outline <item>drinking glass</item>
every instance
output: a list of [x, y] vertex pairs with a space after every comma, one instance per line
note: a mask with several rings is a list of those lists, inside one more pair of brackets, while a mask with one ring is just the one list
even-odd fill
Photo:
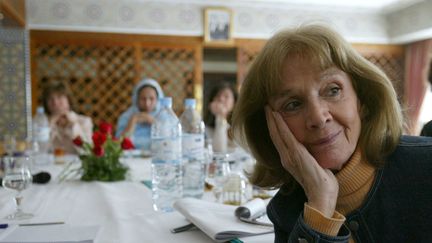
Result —
[[8, 156], [4, 158], [4, 176], [2, 182], [4, 188], [12, 190], [16, 192], [14, 198], [16, 205], [16, 211], [10, 215], [6, 216], [6, 219], [15, 220], [28, 219], [34, 216], [32, 214], [23, 212], [21, 208], [21, 203], [23, 199], [22, 191], [26, 189], [31, 185], [32, 181], [32, 176], [29, 169], [30, 161], [29, 156], [17, 157]]
[[12, 156], [16, 149], [16, 140], [15, 136], [11, 134], [6, 134], [4, 138], [4, 149], [8, 156]]
[[223, 185], [222, 194], [222, 202], [225, 204], [233, 205], [238, 206], [247, 201], [246, 196], [246, 178], [240, 173], [230, 173], [227, 177], [227, 178]]
[[220, 198], [223, 188], [224, 183], [225, 183], [230, 172], [230, 168], [228, 160], [228, 154], [222, 153], [216, 153], [216, 151], [213, 155], [213, 159], [209, 166], [207, 182], [211, 185], [213, 186], [212, 190], [217, 202], [219, 202]]
[[210, 140], [206, 139], [206, 144], [207, 144], [204, 149], [205, 168], [205, 178], [208, 178], [209, 176], [209, 168], [213, 161], [213, 150], [211, 142], [211, 139], [209, 143], [208, 141]]
[[267, 190], [257, 186], [253, 186], [252, 197], [255, 198], [260, 198], [264, 200], [272, 197], [273, 196], [271, 191], [269, 190]]

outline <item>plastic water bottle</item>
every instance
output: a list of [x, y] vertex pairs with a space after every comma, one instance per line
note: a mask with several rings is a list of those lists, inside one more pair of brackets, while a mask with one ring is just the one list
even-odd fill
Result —
[[182, 142], [183, 164], [183, 197], [189, 197], [202, 198], [204, 191], [204, 182], [206, 174], [206, 164], [204, 152], [204, 140], [205, 126], [199, 113], [195, 110], [196, 106], [196, 102], [195, 99], [185, 99], [184, 103], [185, 109], [183, 113], [180, 117], [182, 128]]
[[50, 128], [48, 119], [46, 115], [45, 116], [44, 108], [40, 106], [38, 107], [37, 108], [36, 113], [33, 119], [33, 141], [38, 143], [39, 151], [39, 152], [44, 153], [48, 153], [50, 145]]
[[217, 116], [215, 122], [215, 127], [213, 137], [213, 148], [214, 152], [226, 153], [228, 149], [228, 138], [227, 134], [228, 124], [226, 120], [226, 119]]
[[151, 133], [152, 169], [152, 192], [153, 206], [154, 210], [166, 212], [173, 211], [172, 205], [174, 201], [181, 198], [183, 193], [182, 186], [182, 177], [181, 162], [182, 158], [181, 145], [181, 139], [182, 129], [178, 118], [172, 109], [172, 101], [171, 97], [160, 98], [161, 109], [155, 118], [154, 122], [151, 127]]

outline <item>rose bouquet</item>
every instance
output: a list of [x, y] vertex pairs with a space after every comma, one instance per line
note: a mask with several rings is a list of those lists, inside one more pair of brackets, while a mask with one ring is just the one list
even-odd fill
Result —
[[117, 140], [113, 135], [112, 125], [105, 122], [101, 122], [98, 129], [93, 133], [92, 138], [93, 144], [83, 141], [81, 137], [76, 137], [73, 141], [74, 144], [80, 148], [80, 153], [79, 157], [81, 161], [81, 180], [88, 181], [98, 180], [101, 181], [117, 181], [125, 179], [128, 168], [120, 162], [120, 158], [124, 150], [134, 149], [133, 144], [129, 138], [125, 137]]

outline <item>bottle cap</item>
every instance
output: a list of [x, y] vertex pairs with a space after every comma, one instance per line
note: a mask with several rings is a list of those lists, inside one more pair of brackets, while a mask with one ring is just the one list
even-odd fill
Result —
[[44, 113], [44, 107], [40, 106], [38, 106], [36, 112], [42, 114]]
[[172, 107], [172, 98], [170, 97], [163, 97], [165, 98], [161, 98], [160, 101], [160, 105], [163, 107]]
[[196, 106], [196, 100], [192, 98], [188, 98], [184, 100], [184, 106], [186, 107], [190, 107], [195, 108]]

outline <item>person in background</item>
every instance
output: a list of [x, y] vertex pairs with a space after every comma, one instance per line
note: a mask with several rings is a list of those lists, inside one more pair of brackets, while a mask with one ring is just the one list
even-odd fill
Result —
[[423, 127], [421, 131], [420, 136], [425, 136], [432, 137], [432, 120], [428, 122], [423, 126]]
[[[420, 136], [425, 136], [432, 137], [432, 120], [431, 120], [425, 124], [424, 125], [422, 128], [421, 133], [420, 131]], [[428, 85], [430, 89], [432, 85], [432, 61], [428, 64], [430, 65], [429, 69], [428, 80], [429, 84]], [[424, 99], [425, 99], [426, 102], [428, 94], [427, 93]], [[432, 91], [428, 91], [426, 92], [430, 92]]]
[[50, 136], [51, 143], [54, 150], [59, 149], [66, 153], [76, 154], [78, 151], [72, 141], [75, 138], [79, 136], [85, 141], [90, 142], [91, 140], [93, 125], [91, 118], [77, 113], [73, 111], [73, 104], [71, 92], [64, 82], [55, 81], [47, 84], [42, 91], [42, 100], [45, 111], [48, 117], [51, 131]]
[[268, 205], [267, 213], [274, 225], [276, 242], [431, 242], [432, 209], [430, 205], [432, 197], [432, 138], [403, 136], [403, 117], [393, 85], [383, 72], [360, 55], [338, 34], [329, 27], [321, 25], [305, 25], [294, 29], [283, 30], [272, 37], [255, 59], [242, 86], [241, 93], [233, 113], [232, 127], [235, 137], [243, 146], [247, 146], [257, 161], [250, 181], [259, 187], [281, 188]]
[[159, 110], [158, 99], [163, 98], [164, 94], [159, 84], [154, 79], [144, 79], [135, 86], [132, 95], [132, 104], [126, 111], [122, 113], [118, 120], [116, 134], [117, 137], [124, 136], [130, 137], [133, 141], [135, 148], [145, 150], [150, 150], [151, 142], [151, 126], [154, 120], [154, 117]]
[[210, 91], [208, 106], [204, 115], [204, 122], [206, 126], [206, 138], [212, 140], [212, 145], [215, 152], [227, 152], [226, 150], [232, 148], [236, 146], [233, 141], [229, 137], [228, 132], [231, 116], [232, 111], [237, 100], [238, 95], [236, 90], [230, 83], [224, 82], [220, 82]]

